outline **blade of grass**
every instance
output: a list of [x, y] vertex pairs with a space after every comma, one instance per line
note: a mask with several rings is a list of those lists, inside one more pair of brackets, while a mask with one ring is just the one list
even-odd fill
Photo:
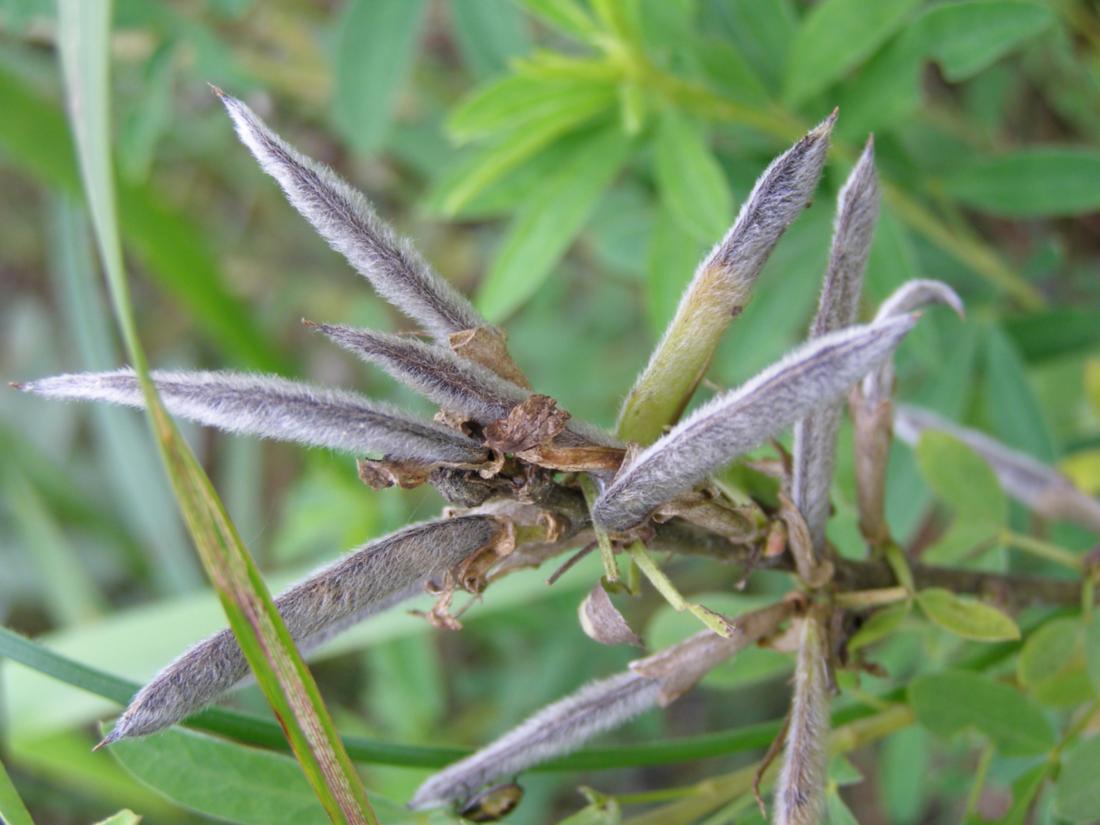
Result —
[[7, 825], [34, 825], [33, 819], [19, 795], [2, 761], [0, 764], [0, 820]]
[[338, 737], [314, 681], [293, 644], [258, 571], [239, 538], [211, 484], [160, 403], [150, 378], [132, 314], [118, 231], [110, 153], [108, 58], [111, 4], [63, 0], [59, 5], [59, 37], [60, 53], [83, 182], [118, 321], [131, 360], [142, 382], [151, 424], [183, 515], [207, 572], [219, 594], [230, 625], [259, 684], [285, 730], [289, 743], [327, 814], [334, 822], [377, 823], [359, 776]]

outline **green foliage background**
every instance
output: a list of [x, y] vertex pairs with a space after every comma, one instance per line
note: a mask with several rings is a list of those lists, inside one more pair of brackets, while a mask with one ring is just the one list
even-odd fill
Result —
[[[134, 280], [141, 335], [155, 365], [261, 369], [351, 387], [422, 410], [421, 402], [300, 328], [299, 317], [390, 329], [403, 325], [290, 209], [237, 142], [206, 81], [249, 100], [282, 133], [353, 180], [494, 321], [507, 323], [515, 356], [536, 385], [579, 414], [608, 425], [703, 252], [722, 234], [765, 163], [839, 104], [835, 150], [817, 201], [783, 238], [744, 315], [733, 324], [709, 375], [717, 385], [734, 386], [804, 336], [826, 258], [835, 191], [869, 131], [887, 193], [865, 287], [868, 310], [908, 277], [946, 279], [968, 302], [968, 324], [934, 310], [899, 354], [899, 393], [1065, 469], [1087, 490], [1100, 493], [1100, 150], [1100, 16], [1085, 2], [862, 0], [450, 0], [117, 2], [111, 47], [120, 228]], [[57, 405], [0, 393], [0, 619], [55, 651], [137, 682], [225, 620], [202, 578], [143, 424], [131, 412]], [[864, 781], [837, 768], [847, 805], [861, 822], [958, 822], [961, 816], [1010, 817], [1012, 800], [1038, 798], [1035, 821], [1089, 821], [1100, 754], [1067, 720], [1097, 698], [1100, 631], [1078, 619], [1033, 611], [1020, 624], [1046, 636], [984, 675], [936, 672], [971, 651], [971, 645], [911, 616], [871, 654], [892, 676], [862, 680], [873, 695], [916, 677], [910, 697], [921, 723], [852, 758]], [[507, 580], [467, 613], [462, 635], [442, 635], [401, 612], [375, 619], [332, 645], [315, 671], [342, 732], [409, 744], [478, 745], [579, 683], [621, 669], [631, 652], [597, 648], [577, 628], [574, 607], [595, 574], [590, 566], [545, 589], [545, 570]], [[50, 2], [0, 2], [0, 371], [7, 380], [118, 365], [122, 359], [99, 281], [60, 89]], [[431, 490], [368, 492], [344, 459], [186, 429], [248, 545], [277, 587], [348, 548], [439, 508]], [[110, 755], [88, 751], [115, 704], [7, 662], [0, 671], [3, 760], [37, 822], [89, 822], [127, 805], [154, 822], [206, 821], [139, 783]], [[1064, 525], [1036, 525], [979, 478], [959, 494], [951, 479], [978, 477], [951, 448], [892, 454], [888, 506], [892, 528], [938, 561], [1044, 572], [1058, 568], [1002, 547], [1006, 526], [1081, 553], [1097, 538]], [[129, 746], [144, 781], [207, 813], [245, 822], [309, 821], [292, 807], [293, 764], [175, 732]], [[729, 729], [774, 719], [784, 711], [786, 659], [762, 654], [713, 673], [702, 690], [616, 735], [624, 744]], [[664, 767], [531, 775], [516, 822], [550, 822], [581, 806], [577, 783], [624, 795], [687, 784], [745, 763], [749, 750]], [[831, 538], [844, 552], [860, 553], [849, 453], [842, 446]], [[770, 587], [766, 575], [742, 598], [707, 565], [681, 561], [674, 573], [686, 592], [722, 591], [732, 610]], [[404, 801], [427, 770], [372, 764], [364, 769], [371, 796]], [[674, 641], [692, 629], [649, 599], [629, 608], [652, 642]], [[980, 712], [1025, 701], [1006, 731]], [[263, 714], [263, 697], [247, 688], [235, 704]], [[979, 691], [975, 715], [947, 700]], [[381, 804], [383, 822], [406, 818]], [[719, 821], [747, 821], [743, 806]]]

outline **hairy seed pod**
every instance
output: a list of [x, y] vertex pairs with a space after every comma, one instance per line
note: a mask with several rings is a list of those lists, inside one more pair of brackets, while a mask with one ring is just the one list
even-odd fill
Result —
[[[879, 193], [874, 166], [873, 143], [869, 141], [840, 192], [831, 251], [817, 312], [811, 327], [811, 336], [815, 337], [850, 326], [857, 321], [862, 283], [878, 213]], [[835, 402], [820, 407], [795, 424], [792, 454], [793, 464], [791, 496], [807, 524], [814, 554], [820, 559], [824, 549], [826, 524], [829, 514], [829, 493], [835, 461], [836, 441], [842, 403]]]
[[832, 114], [768, 166], [759, 178], [725, 237], [704, 258], [680, 301], [677, 311], [646, 367], [625, 400], [620, 413], [618, 435], [625, 440], [648, 444], [657, 438], [665, 425], [673, 423], [683, 410], [704, 373], [727, 325], [746, 307], [753, 285], [780, 237], [808, 204], [821, 174], [836, 113]]
[[827, 767], [829, 724], [828, 680], [824, 639], [820, 621], [812, 613], [802, 621], [795, 673], [795, 684], [787, 733], [784, 760], [775, 791], [775, 825], [818, 825], [823, 821]]
[[1100, 501], [1084, 493], [1062, 474], [1031, 457], [1007, 446], [983, 433], [957, 425], [928, 410], [908, 405], [899, 405], [894, 416], [895, 431], [900, 439], [914, 446], [919, 441], [921, 433], [928, 430], [944, 432], [967, 445], [986, 461], [1008, 494], [1040, 516], [1050, 519], [1064, 519], [1073, 521], [1093, 531], [1100, 532]]
[[659, 505], [683, 492], [737, 456], [765, 442], [817, 407], [830, 403], [892, 352], [916, 321], [915, 317], [904, 316], [865, 326], [853, 327], [814, 339], [745, 383], [741, 388], [720, 395], [696, 411], [622, 469], [592, 508], [595, 522], [606, 529], [622, 531], [638, 525]]
[[276, 134], [245, 104], [215, 88], [233, 122], [238, 135], [266, 172], [277, 180], [290, 202], [314, 227], [318, 233], [358, 271], [369, 280], [381, 296], [431, 332], [436, 339], [445, 344], [450, 334], [488, 325], [470, 303], [449, 283], [436, 274], [409, 242], [401, 239], [379, 218], [365, 197], [326, 166], [303, 155]]
[[[280, 595], [274, 602], [296, 644], [310, 650], [349, 626], [418, 592], [426, 580], [451, 568], [494, 539], [501, 527], [492, 517], [470, 516], [420, 523], [370, 543], [330, 565]], [[155, 732], [177, 722], [205, 706], [248, 676], [248, 665], [234, 637], [228, 628], [191, 648], [155, 676], [135, 697], [102, 744]]]
[[[340, 450], [356, 454], [381, 453], [397, 459], [427, 463], [474, 464], [487, 460], [488, 452], [475, 441], [451, 429], [345, 391], [319, 388], [273, 376], [228, 372], [153, 371], [151, 375], [166, 408], [170, 413], [236, 434], [244, 434]], [[145, 399], [135, 373], [127, 368], [113, 372], [68, 374], [31, 381], [17, 387], [28, 392], [56, 399], [104, 401], [143, 409]]]

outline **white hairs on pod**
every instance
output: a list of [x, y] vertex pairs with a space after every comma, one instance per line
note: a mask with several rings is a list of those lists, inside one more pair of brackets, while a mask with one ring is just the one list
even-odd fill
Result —
[[783, 763], [775, 793], [775, 825], [819, 825], [823, 820], [827, 774], [829, 720], [828, 678], [823, 634], [818, 619], [812, 614], [803, 619], [795, 670], [795, 681]]
[[[961, 319], [965, 313], [963, 301], [952, 288], [943, 282], [932, 279], [914, 279], [906, 282], [896, 289], [880, 306], [875, 317], [876, 321], [908, 313], [934, 303], [942, 304], [951, 308]], [[861, 387], [863, 402], [868, 409], [872, 410], [891, 396], [893, 390], [894, 374], [893, 360], [890, 359], [864, 377]]]
[[[533, 393], [505, 379], [483, 365], [457, 355], [450, 349], [425, 343], [409, 337], [337, 325], [315, 324], [318, 330], [346, 349], [364, 360], [378, 365], [397, 380], [445, 408], [463, 413], [479, 423], [486, 424], [505, 417], [513, 407], [530, 397]], [[619, 442], [594, 426], [572, 418], [565, 423], [566, 430], [584, 441], [607, 446], [618, 446]]]
[[[397, 459], [430, 463], [481, 463], [488, 453], [479, 443], [449, 428], [369, 400], [350, 392], [316, 387], [272, 376], [220, 371], [215, 372], [157, 371], [150, 374], [166, 408], [173, 414], [230, 432], [329, 448], [357, 454], [380, 453]], [[135, 373], [130, 368], [110, 372], [69, 374], [35, 380], [15, 386], [25, 391], [55, 399], [99, 401], [144, 408], [144, 396]]]
[[488, 325], [467, 300], [448, 282], [436, 274], [409, 242], [399, 238], [377, 215], [365, 197], [325, 165], [305, 156], [273, 132], [247, 105], [215, 88], [233, 122], [238, 135], [266, 172], [278, 181], [290, 202], [331, 246], [345, 257], [353, 267], [369, 280], [380, 295], [431, 332], [436, 339], [446, 343], [448, 334]]
[[615, 477], [593, 507], [593, 521], [608, 530], [626, 530], [640, 523], [659, 505], [685, 491], [734, 458], [773, 437], [813, 409], [832, 402], [891, 353], [915, 323], [915, 316], [902, 316], [869, 325], [852, 327], [811, 340], [748, 381], [741, 388], [718, 395], [641, 453]]
[[[840, 192], [831, 251], [817, 312], [811, 328], [811, 336], [815, 337], [850, 326], [857, 321], [863, 277], [869, 254], [879, 207], [879, 191], [874, 165], [873, 143], [870, 139]], [[815, 554], [820, 558], [824, 547], [826, 523], [829, 515], [829, 494], [835, 461], [836, 441], [842, 404], [835, 402], [820, 407], [795, 423], [793, 446], [792, 498], [806, 522]]]
[[894, 429], [899, 438], [912, 446], [919, 441], [921, 433], [927, 430], [940, 431], [952, 436], [968, 446], [986, 461], [1008, 494], [1044, 518], [1071, 520], [1093, 531], [1100, 532], [1100, 501], [1084, 493], [1062, 474], [1030, 456], [1009, 447], [981, 432], [955, 424], [926, 409], [908, 405], [899, 405], [894, 414]]
[[[286, 590], [274, 601], [293, 639], [302, 648], [309, 650], [361, 619], [415, 594], [426, 580], [449, 569], [495, 538], [501, 528], [494, 518], [483, 516], [469, 516], [420, 523], [365, 545]], [[249, 667], [231, 631], [223, 630], [188, 650], [161, 671], [137, 693], [102, 744], [151, 733], [175, 723], [205, 706], [249, 675]]]

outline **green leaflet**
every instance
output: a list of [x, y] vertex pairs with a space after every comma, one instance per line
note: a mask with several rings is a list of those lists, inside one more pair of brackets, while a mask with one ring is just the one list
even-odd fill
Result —
[[350, 144], [361, 152], [369, 153], [378, 149], [386, 138], [398, 92], [408, 76], [415, 54], [415, 47], [425, 6], [424, 0], [352, 0], [347, 6], [340, 23], [338, 44], [335, 56], [335, 89], [332, 112], [334, 121]]
[[669, 109], [662, 113], [658, 126], [655, 144], [655, 169], [660, 196], [664, 204], [684, 229], [699, 241], [713, 243], [722, 238], [732, 219], [732, 200], [722, 168], [708, 146], [705, 135], [696, 123]]
[[858, 65], [892, 34], [901, 28], [920, 0], [879, 0], [869, 3], [859, 0], [826, 0], [812, 7], [801, 22], [791, 44], [782, 98], [788, 105], [795, 106], [802, 103], [840, 78], [849, 70]]
[[10, 777], [3, 763], [0, 761], [0, 820], [9, 825], [35, 825]]
[[487, 4], [478, 0], [454, 0], [449, 7], [454, 32], [464, 61], [476, 77], [483, 78], [506, 70], [510, 60], [529, 51], [531, 44], [531, 37], [528, 25], [518, 7], [507, 3]]
[[1019, 639], [1021, 633], [1014, 621], [1006, 614], [995, 608], [973, 599], [961, 597], [943, 588], [929, 588], [917, 592], [916, 599], [924, 614], [936, 625], [963, 638], [988, 642]]
[[967, 0], [934, 6], [922, 15], [916, 24], [921, 42], [927, 54], [938, 62], [947, 80], [957, 82], [971, 77], [1026, 40], [1047, 28], [1055, 20], [1051, 10], [1044, 5], [1026, 0]]
[[1100, 208], [1100, 188], [1095, 184], [1100, 175], [1100, 152], [1087, 148], [1040, 146], [1015, 151], [967, 164], [942, 181], [945, 191], [965, 205], [992, 214], [1018, 218], [1075, 215], [1089, 212]]
[[970, 448], [950, 435], [934, 431], [927, 431], [922, 434], [916, 449], [916, 457], [922, 474], [936, 496], [953, 511], [959, 521], [988, 528], [990, 536], [1005, 523], [1008, 512], [1008, 501], [993, 471], [985, 461]]
[[1055, 808], [1058, 815], [1074, 823], [1086, 823], [1095, 822], [1097, 814], [1100, 809], [1100, 782], [1096, 781], [1100, 773], [1100, 736], [1094, 736], [1082, 742], [1072, 750], [1062, 764], [1055, 786]]
[[547, 178], [535, 191], [527, 204], [518, 211], [503, 239], [487, 277], [478, 290], [476, 305], [492, 323], [498, 322], [518, 307], [536, 291], [560, 260], [580, 231], [597, 200], [619, 171], [631, 151], [632, 143], [616, 125], [596, 132], [565, 159], [553, 177]]
[[1045, 754], [1055, 743], [1055, 732], [1040, 708], [1030, 699], [1010, 686], [985, 675], [959, 671], [946, 671], [941, 673], [920, 676], [911, 683], [908, 694], [913, 711], [921, 724], [939, 736], [951, 736], [965, 729], [976, 729], [988, 737], [1002, 754], [1015, 756], [1022, 755]]
[[1084, 628], [1079, 618], [1066, 618], [1051, 620], [1029, 635], [1017, 661], [1016, 671], [1019, 682], [1041, 702], [1050, 706], [1074, 707], [1088, 701], [1094, 693], [1085, 669], [1084, 648]]

